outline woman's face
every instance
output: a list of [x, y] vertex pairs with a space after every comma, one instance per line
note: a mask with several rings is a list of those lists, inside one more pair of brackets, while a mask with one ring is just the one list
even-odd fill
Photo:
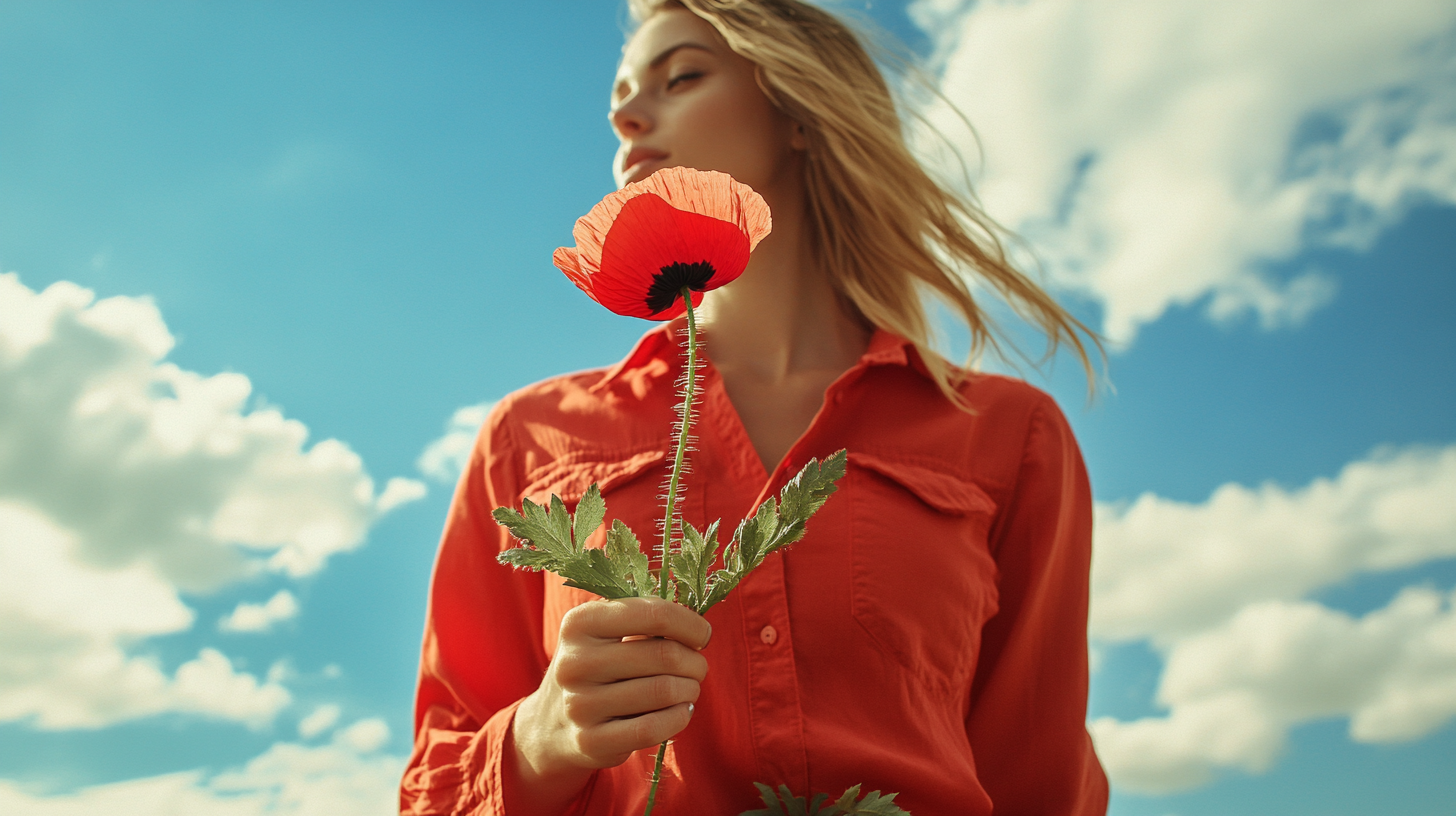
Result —
[[774, 187], [798, 180], [793, 166], [804, 141], [795, 123], [771, 105], [756, 83], [753, 64], [730, 50], [710, 24], [684, 9], [670, 9], [652, 15], [627, 44], [612, 92], [611, 123], [620, 141], [613, 169], [619, 187], [643, 179], [660, 168], [678, 166], [725, 172], [770, 198]]

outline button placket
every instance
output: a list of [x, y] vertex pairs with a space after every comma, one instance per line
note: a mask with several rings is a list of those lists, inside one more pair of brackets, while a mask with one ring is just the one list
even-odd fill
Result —
[[742, 598], [744, 635], [748, 643], [748, 660], [751, 731], [757, 749], [760, 771], [767, 778], [782, 779], [791, 786], [808, 784], [807, 758], [799, 683], [789, 623], [785, 572], [781, 554], [769, 558], [735, 590]]

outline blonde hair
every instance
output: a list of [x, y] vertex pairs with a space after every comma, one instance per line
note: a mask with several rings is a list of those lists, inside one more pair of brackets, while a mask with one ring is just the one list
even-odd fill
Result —
[[[886, 329], [913, 342], [940, 389], [956, 404], [968, 408], [957, 387], [986, 348], [1001, 352], [1000, 331], [971, 294], [969, 280], [956, 269], [966, 268], [998, 292], [1018, 314], [1044, 331], [1049, 359], [1063, 341], [1071, 346], [1085, 367], [1091, 394], [1096, 377], [1083, 334], [1101, 351], [1099, 338], [1007, 259], [1001, 229], [968, 198], [959, 196], [932, 178], [908, 148], [892, 92], [856, 34], [836, 16], [800, 0], [628, 0], [629, 12], [638, 24], [663, 8], [680, 7], [711, 23], [733, 51], [756, 65], [759, 84], [771, 103], [804, 128], [806, 138], [805, 185], [811, 246], [839, 294], [868, 324]], [[931, 348], [931, 327], [922, 296], [927, 291], [957, 312], [970, 330], [971, 345], [966, 369], [956, 368]]]

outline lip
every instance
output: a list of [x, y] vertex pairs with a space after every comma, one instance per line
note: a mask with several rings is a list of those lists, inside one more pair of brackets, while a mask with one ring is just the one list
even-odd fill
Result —
[[634, 175], [648, 163], [667, 158], [668, 154], [664, 151], [643, 147], [632, 148], [624, 161], [623, 178], [629, 178]]

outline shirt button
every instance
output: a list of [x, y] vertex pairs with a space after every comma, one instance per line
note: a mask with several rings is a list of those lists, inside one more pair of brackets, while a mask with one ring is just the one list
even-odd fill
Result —
[[771, 645], [775, 643], [777, 639], [777, 630], [771, 625], [763, 627], [760, 633], [760, 639], [764, 644]]

